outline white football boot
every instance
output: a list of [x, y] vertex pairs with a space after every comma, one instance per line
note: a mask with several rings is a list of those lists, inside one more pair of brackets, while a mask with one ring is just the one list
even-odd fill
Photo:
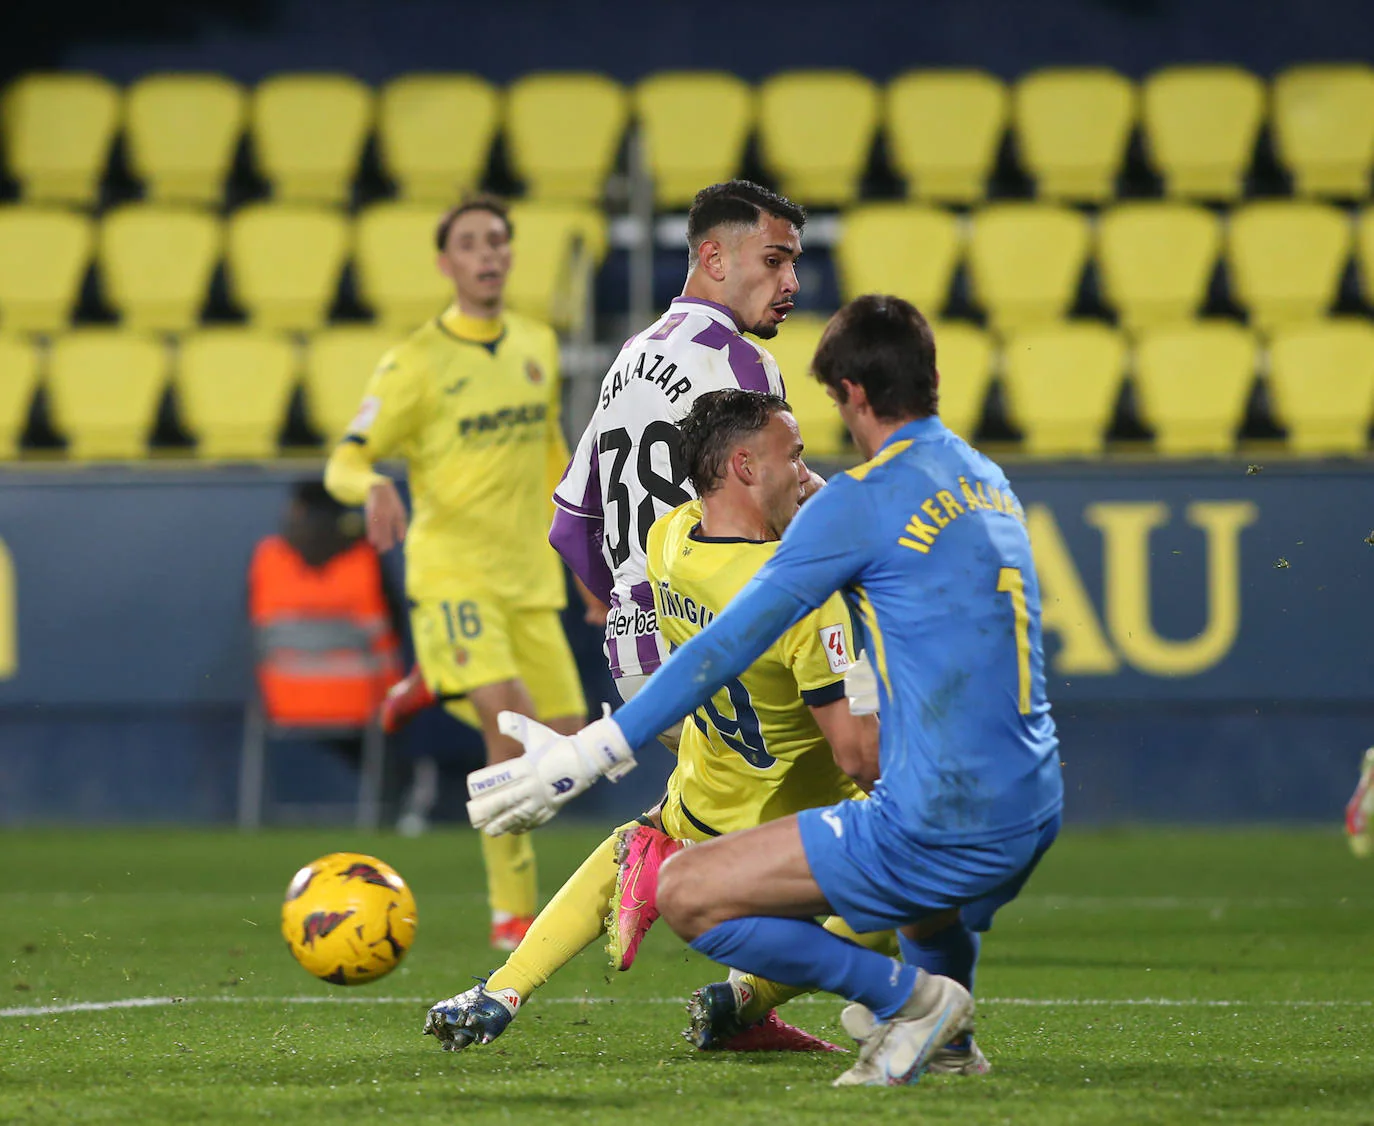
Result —
[[861, 1042], [858, 1062], [835, 1081], [836, 1086], [859, 1085], [893, 1086], [915, 1083], [929, 1066], [934, 1056], [952, 1040], [959, 1038], [973, 1026], [974, 1006], [968, 991], [952, 979], [919, 970], [915, 986], [907, 1000], [891, 1020], [877, 1022]]
[[[969, 1030], [952, 1040], [933, 1054], [925, 1070], [930, 1074], [982, 1075], [991, 1072], [990, 1064], [973, 1039], [973, 1031], [971, 1025]], [[840, 1022], [846, 1033], [861, 1046], [879, 1024], [878, 1018], [864, 1004], [853, 1002], [841, 1011]]]

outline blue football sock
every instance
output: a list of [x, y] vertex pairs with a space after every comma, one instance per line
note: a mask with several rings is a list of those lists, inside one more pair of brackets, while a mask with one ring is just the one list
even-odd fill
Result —
[[815, 921], [769, 917], [749, 917], [725, 921], [699, 936], [689, 944], [698, 951], [727, 966], [788, 985], [830, 992], [862, 1003], [883, 1020], [892, 1018], [911, 994], [917, 980], [917, 968], [870, 951], [824, 930]]
[[898, 932], [899, 944], [905, 961], [931, 973], [951, 978], [973, 992], [976, 965], [981, 945], [981, 937], [961, 920], [921, 940], [913, 940]]

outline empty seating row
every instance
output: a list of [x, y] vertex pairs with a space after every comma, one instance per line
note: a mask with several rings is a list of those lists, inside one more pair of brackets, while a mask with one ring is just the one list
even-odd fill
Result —
[[1374, 294], [1374, 211], [1367, 211], [1353, 224], [1344, 210], [1326, 203], [1295, 201], [1257, 202], [1238, 206], [1223, 220], [1198, 204], [1144, 200], [1118, 204], [1093, 219], [1061, 205], [1016, 202], [988, 204], [967, 220], [937, 209], [907, 204], [863, 204], [844, 215], [836, 250], [841, 292], [846, 300], [865, 292], [895, 292], [935, 315], [943, 310], [958, 263], [966, 260], [973, 296], [998, 329], [1018, 328], [1063, 318], [1072, 307], [1089, 256], [1095, 257], [1103, 299], [1130, 329], [1196, 317], [1205, 300], [1218, 261], [1224, 259], [1232, 297], [1262, 329], [1321, 316], [1332, 307], [1353, 246], [1366, 294]]
[[[1155, 329], [1137, 334], [1133, 349], [1124, 334], [1098, 322], [1066, 322], [1010, 333], [999, 350], [992, 336], [969, 324], [950, 322], [935, 325], [941, 417], [953, 430], [971, 440], [977, 431], [994, 377], [1000, 381], [1007, 417], [1023, 434], [1022, 450], [1037, 456], [1089, 456], [1101, 454], [1128, 371], [1139, 421], [1155, 432], [1154, 450], [1168, 456], [1223, 455], [1234, 451], [1258, 371], [1262, 368], [1274, 418], [1288, 430], [1288, 447], [1297, 453], [1318, 455], [1363, 453], [1374, 418], [1374, 326], [1361, 319], [1337, 318], [1289, 327], [1270, 337], [1266, 353], [1253, 332], [1231, 322], [1207, 321]], [[823, 387], [806, 376], [826, 319], [795, 313], [769, 346], [786, 378], [788, 395], [809, 451], [816, 455], [836, 454], [843, 445], [843, 426]]]
[[[1025, 453], [1049, 456], [1089, 456], [1100, 454], [1128, 373], [1140, 421], [1155, 432], [1155, 450], [1170, 457], [1233, 453], [1258, 371], [1262, 371], [1274, 417], [1287, 429], [1289, 449], [1307, 455], [1363, 453], [1374, 416], [1374, 327], [1362, 320], [1334, 319], [1286, 328], [1261, 346], [1253, 332], [1229, 322], [1199, 322], [1140, 333], [1131, 347], [1119, 331], [1095, 322], [1066, 322], [1009, 334], [998, 348], [993, 337], [972, 325], [950, 322], [936, 326], [941, 416], [957, 433], [975, 436], [994, 379], [999, 380], [1008, 417], [1023, 433]], [[57, 338], [46, 353], [30, 341], [0, 336], [0, 458], [15, 457], [37, 387], [45, 386], [51, 423], [67, 438], [71, 458], [103, 459], [144, 457], [162, 397], [170, 379], [181, 420], [195, 437], [201, 457], [251, 459], [274, 455], [290, 401], [299, 382], [311, 425], [330, 440], [339, 437], [356, 410], [365, 380], [396, 337], [378, 328], [351, 326], [323, 330], [302, 346], [280, 334], [240, 328], [208, 329], [175, 342], [123, 329], [84, 329]], [[823, 388], [807, 375], [826, 318], [798, 313], [769, 344], [786, 377], [789, 398], [813, 456], [836, 455], [843, 450], [843, 425]]]
[[1374, 153], [1374, 66], [1322, 64], [1290, 67], [1267, 86], [1258, 76], [1232, 66], [1177, 66], [1158, 71], [1140, 85], [1103, 68], [1055, 68], [1031, 72], [1010, 87], [983, 71], [913, 71], [881, 88], [858, 72], [786, 71], [753, 88], [731, 74], [675, 71], [651, 76], [629, 91], [603, 75], [579, 72], [530, 74], [501, 91], [473, 74], [414, 74], [395, 79], [377, 92], [344, 74], [280, 74], [249, 90], [218, 74], [168, 74], [145, 77], [123, 92], [100, 77], [79, 73], [33, 74], [13, 83], [4, 97], [3, 120], [8, 167], [28, 200], [91, 204], [122, 125], [130, 169], [159, 201], [211, 203], [220, 199], [242, 134], [250, 134], [257, 168], [280, 200], [337, 203], [348, 197], [367, 139], [375, 131], [382, 168], [405, 199], [444, 201], [482, 181], [495, 136], [502, 135], [511, 169], [534, 199], [598, 200], [618, 158], [627, 124], [633, 117], [660, 208], [682, 208], [700, 186], [735, 175], [755, 132], [763, 165], [789, 195], [814, 206], [843, 206], [855, 201], [880, 127], [891, 163], [914, 198], [964, 204], [983, 199], [1004, 132], [1012, 127], [1022, 164], [1045, 198], [1090, 202], [1108, 200], [1138, 121], [1147, 155], [1171, 196], [1226, 200], [1239, 198], [1267, 109], [1278, 157], [1304, 196], [1368, 197]]
[[54, 426], [67, 439], [69, 456], [78, 459], [128, 459], [146, 456], [159, 405], [170, 381], [182, 422], [197, 440], [197, 453], [210, 458], [255, 459], [274, 456], [291, 397], [299, 383], [312, 426], [329, 440], [338, 439], [357, 410], [363, 387], [384, 352], [396, 343], [396, 334], [371, 326], [342, 326], [316, 333], [305, 349], [283, 334], [240, 328], [209, 329], [186, 335], [175, 343], [150, 334], [118, 329], [80, 329], [57, 338], [47, 353], [22, 339], [0, 335], [0, 458], [15, 457], [37, 387], [46, 388], [48, 412]]
[[[336, 210], [301, 205], [262, 204], [240, 207], [225, 221], [198, 209], [136, 203], [110, 211], [99, 223], [69, 210], [21, 206], [0, 207], [0, 330], [50, 332], [68, 324], [90, 261], [97, 261], [106, 298], [130, 328], [181, 332], [197, 323], [215, 268], [223, 257], [230, 293], [257, 327], [309, 331], [325, 323], [347, 261], [353, 260], [359, 293], [383, 325], [410, 328], [439, 311], [452, 296], [452, 285], [436, 270], [434, 207], [384, 202], [363, 211], [355, 222]], [[606, 253], [606, 221], [601, 211], [584, 205], [517, 204], [510, 215], [519, 238], [507, 294], [512, 307], [567, 329], [580, 313], [573, 282], [581, 263], [593, 268]]]
[[[966, 263], [973, 297], [1000, 330], [1060, 319], [1070, 311], [1089, 257], [1095, 258], [1102, 297], [1129, 329], [1193, 318], [1203, 305], [1218, 262], [1224, 260], [1231, 294], [1261, 328], [1317, 317], [1330, 310], [1353, 249], [1366, 297], [1374, 305], [1374, 208], [1352, 221], [1342, 208], [1318, 202], [1274, 201], [1240, 205], [1224, 220], [1195, 203], [1148, 201], [1117, 204], [1094, 219], [1061, 205], [1014, 202], [987, 205], [967, 218], [919, 204], [862, 204], [844, 215], [836, 251], [841, 293], [888, 292], [908, 298], [933, 316], [944, 310], [959, 263]], [[0, 207], [0, 330], [48, 332], [67, 325], [92, 258], [99, 266], [105, 298], [129, 327], [181, 332], [195, 325], [221, 257], [230, 294], [257, 327], [310, 331], [325, 323], [350, 256], [360, 296], [390, 328], [411, 327], [443, 306], [450, 289], [435, 267], [432, 239], [435, 210], [423, 205], [383, 202], [361, 212], [355, 224], [335, 210], [288, 204], [247, 204], [225, 220], [191, 209], [136, 203], [110, 211], [100, 224], [70, 211], [24, 206]], [[581, 309], [572, 281], [603, 260], [607, 244], [605, 215], [591, 206], [524, 203], [514, 206], [515, 264], [508, 289], [512, 307], [567, 328]]]

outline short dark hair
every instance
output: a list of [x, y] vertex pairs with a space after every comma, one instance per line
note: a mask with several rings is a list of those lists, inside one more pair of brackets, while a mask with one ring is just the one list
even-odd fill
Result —
[[452, 225], [461, 215], [474, 211], [486, 211], [500, 218], [505, 226], [508, 240], [514, 237], [514, 229], [507, 204], [497, 196], [484, 193], [474, 193], [466, 196], [457, 204], [449, 208], [440, 219], [435, 232], [436, 249], [442, 254], [447, 248], [447, 241]]
[[687, 415], [677, 424], [682, 436], [682, 451], [690, 481], [699, 496], [706, 496], [724, 479], [729, 456], [741, 440], [762, 430], [774, 415], [791, 409], [786, 400], [774, 394], [727, 388], [704, 393], [697, 397]]
[[808, 215], [803, 207], [751, 181], [736, 179], [707, 187], [698, 192], [689, 212], [687, 238], [690, 252], [694, 255], [710, 231], [722, 225], [735, 225], [751, 228], [758, 223], [763, 212], [787, 220], [801, 233]]
[[841, 385], [846, 380], [863, 388], [876, 417], [888, 420], [938, 415], [938, 399], [935, 340], [926, 318], [909, 302], [893, 295], [863, 294], [840, 309], [829, 321], [811, 364], [815, 378], [832, 389], [841, 403], [847, 401], [847, 393]]

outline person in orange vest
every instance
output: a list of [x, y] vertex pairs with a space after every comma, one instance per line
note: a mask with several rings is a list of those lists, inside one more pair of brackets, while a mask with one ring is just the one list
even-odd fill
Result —
[[281, 533], [264, 538], [256, 547], [249, 570], [249, 607], [256, 649], [258, 686], [266, 719], [275, 726], [362, 727], [371, 722], [387, 692], [400, 679], [399, 643], [377, 553], [362, 537], [361, 519], [334, 500], [317, 480], [296, 484]]

